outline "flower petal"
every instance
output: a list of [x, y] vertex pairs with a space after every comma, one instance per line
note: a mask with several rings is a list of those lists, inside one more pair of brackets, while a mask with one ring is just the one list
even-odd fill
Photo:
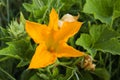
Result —
[[69, 46], [65, 43], [63, 44], [61, 44], [57, 50], [57, 57], [78, 57], [86, 55], [83, 53], [85, 52], [81, 52], [77, 50], [70, 46]]
[[64, 22], [62, 27], [61, 27], [60, 31], [57, 32], [59, 33], [57, 33], [55, 38], [57, 42], [58, 41], [62, 40], [66, 42], [67, 42], [67, 40], [78, 32], [82, 24], [83, 23], [79, 22], [75, 21], [76, 22]]
[[56, 55], [55, 57], [54, 53], [51, 53], [47, 51], [45, 45], [42, 44], [40, 45], [36, 48], [36, 51], [30, 63], [29, 68], [29, 69], [33, 69], [45, 67], [55, 62], [56, 60]]
[[55, 9], [52, 8], [51, 12], [49, 17], [50, 17], [49, 21], [49, 25], [48, 26], [52, 29], [56, 31], [57, 29], [58, 31], [58, 15], [55, 10]]
[[43, 25], [38, 23], [27, 21], [26, 22], [26, 29], [27, 33], [31, 36], [36, 43], [40, 43], [44, 41], [44, 39], [45, 41], [48, 36], [49, 32], [49, 31], [48, 27], [45, 25]]

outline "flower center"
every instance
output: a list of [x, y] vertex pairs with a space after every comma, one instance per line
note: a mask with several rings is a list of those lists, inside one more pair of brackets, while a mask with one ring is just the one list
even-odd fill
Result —
[[50, 35], [48, 41], [47, 40], [47, 45], [48, 51], [52, 53], [55, 52], [57, 47], [57, 43], [54, 39], [54, 37], [55, 31], [52, 29], [50, 34], [48, 35]]
[[49, 47], [48, 49], [49, 53], [50, 51], [51, 53], [55, 51], [54, 48], [55, 47]]

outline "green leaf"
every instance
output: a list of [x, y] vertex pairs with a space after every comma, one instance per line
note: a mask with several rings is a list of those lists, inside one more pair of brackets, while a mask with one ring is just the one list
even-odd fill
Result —
[[114, 5], [114, 9], [113, 16], [113, 20], [116, 18], [120, 17], [120, 0], [116, 0], [115, 4]]
[[26, 10], [30, 12], [33, 10], [33, 6], [31, 4], [25, 3], [23, 5]]
[[102, 68], [96, 68], [94, 72], [93, 73], [100, 78], [102, 78], [99, 80], [110, 80], [110, 75], [106, 69]]
[[13, 47], [15, 46], [9, 43], [7, 43], [8, 45], [9, 46], [0, 50], [0, 56], [6, 56], [18, 59], [20, 59], [20, 58], [16, 53], [17, 51], [15, 47]]
[[80, 38], [76, 41], [76, 44], [82, 46], [85, 50], [86, 48], [87, 52], [91, 53], [92, 56], [95, 56], [92, 54], [97, 52], [96, 51], [108, 52], [115, 55], [120, 55], [120, 50], [119, 52], [120, 48], [120, 41], [119, 43], [118, 39], [120, 36], [120, 34], [112, 29], [110, 28], [108, 27], [110, 26], [104, 25], [94, 25], [90, 26], [90, 28], [89, 33], [91, 34], [81, 34]]
[[44, 22], [46, 25], [48, 22], [48, 17], [50, 16], [48, 16], [52, 8], [55, 8], [58, 13], [63, 5], [64, 4], [60, 1], [62, 0], [32, 0], [32, 4], [24, 3], [23, 5], [25, 9], [29, 12], [30, 12], [30, 18], [29, 16], [30, 20], [33, 20], [37, 22], [42, 23]]
[[90, 34], [94, 41], [94, 43], [99, 43], [100, 42], [101, 43], [108, 40], [112, 38], [116, 38], [116, 37], [120, 36], [118, 32], [117, 32], [112, 29], [110, 29], [108, 25], [92, 25], [90, 28]]
[[94, 48], [100, 51], [112, 53], [114, 55], [120, 55], [120, 41], [119, 43], [118, 39], [114, 38], [116, 39], [110, 39], [110, 40], [99, 43], [94, 44]]
[[86, 0], [86, 4], [84, 6], [83, 12], [87, 13], [92, 14], [94, 15], [95, 19], [99, 19], [101, 22], [109, 24], [111, 23], [112, 19], [113, 8], [115, 0]]
[[77, 39], [76, 43], [77, 45], [81, 45], [84, 49], [89, 49], [92, 44], [92, 39], [90, 35], [86, 34], [81, 34], [80, 38], [78, 39]]
[[90, 25], [90, 29], [89, 32], [93, 40], [93, 43], [97, 42], [100, 38], [100, 36], [104, 36], [106, 34], [101, 35], [104, 31], [107, 26], [105, 25], [92, 25], [91, 27]]
[[[45, 18], [49, 17], [47, 15], [47, 14], [49, 6], [50, 3], [51, 5], [51, 0], [48, 4], [48, 0], [46, 0], [42, 1], [44, 0], [32, 0], [32, 4], [27, 3], [23, 3], [24, 8], [29, 12], [30, 12], [30, 18], [29, 16], [30, 20], [33, 20], [39, 22], [40, 20], [40, 23], [44, 21], [44, 22], [48, 22], [44, 20], [46, 19]], [[43, 2], [45, 1], [46, 1], [47, 2]]]
[[25, 20], [24, 16], [22, 12], [20, 12], [20, 22], [24, 24], [25, 26]]
[[115, 31], [112, 29], [111, 29], [106, 25], [93, 25], [92, 27], [91, 25], [90, 32], [91, 38], [92, 38], [94, 42], [93, 41], [94, 45], [93, 43], [92, 48], [97, 49], [95, 50], [100, 50], [104, 52], [109, 52], [115, 55], [117, 54], [120, 55], [120, 50], [119, 52], [120, 48], [120, 45], [118, 44], [120, 44], [118, 40], [117, 39], [120, 35], [120, 34]]
[[120, 55], [120, 50], [119, 52], [120, 48], [120, 43], [117, 38], [120, 36], [120, 34], [118, 33], [112, 29], [111, 29], [106, 25], [93, 25], [90, 30], [90, 36], [91, 34], [93, 41], [94, 39], [94, 43], [93, 48], [97, 50], [99, 50], [105, 52], [109, 52], [115, 55], [118, 55], [116, 54]]
[[7, 47], [0, 50], [0, 56], [6, 56], [12, 58], [14, 58], [20, 60], [22, 61], [18, 64], [18, 67], [20, 67], [24, 66], [28, 64], [34, 52], [33, 48], [29, 41], [29, 40], [26, 39], [24, 40], [25, 39], [21, 40], [10, 42], [7, 43], [8, 46]]
[[76, 44], [81, 46], [85, 49], [86, 49], [88, 53], [90, 53], [92, 57], [94, 57], [96, 53], [96, 50], [92, 48], [93, 42], [94, 42], [93, 39], [92, 37], [91, 39], [91, 35], [87, 34], [81, 34], [80, 38], [78, 40], [77, 38]]

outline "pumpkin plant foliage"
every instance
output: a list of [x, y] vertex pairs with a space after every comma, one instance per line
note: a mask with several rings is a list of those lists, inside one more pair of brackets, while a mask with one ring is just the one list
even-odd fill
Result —
[[[7, 20], [8, 16], [1, 17], [0, 22], [0, 80], [112, 80], [116, 79], [116, 80], [120, 79], [119, 75], [120, 69], [120, 11], [120, 0], [31, 0], [29, 1], [21, 0], [22, 4], [17, 15], [14, 14], [13, 19], [5, 26], [1, 24], [1, 20]], [[10, 13], [14, 10], [19, 8], [13, 8], [11, 3], [18, 4], [19, 2], [8, 0], [0, 0], [0, 8], [1, 14], [5, 13], [2, 9], [6, 8], [6, 14]], [[6, 7], [3, 7], [3, 4], [6, 4]], [[9, 3], [9, 7], [7, 6]]]

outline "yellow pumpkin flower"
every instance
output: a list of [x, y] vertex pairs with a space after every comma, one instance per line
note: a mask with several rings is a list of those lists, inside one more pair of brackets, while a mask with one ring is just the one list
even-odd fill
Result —
[[55, 62], [57, 58], [66, 57], [76, 57], [83, 56], [84, 54], [84, 53], [77, 50], [70, 46], [66, 43], [69, 38], [77, 33], [80, 28], [82, 24], [82, 23], [77, 21], [71, 22], [64, 22], [61, 28], [58, 27], [58, 15], [54, 9], [53, 8], [50, 14], [50, 21], [48, 25], [49, 26], [42, 24], [36, 23], [34, 22], [26, 21], [26, 30], [29, 35], [38, 45], [35, 52], [34, 56], [33, 56], [29, 66], [29, 70], [30, 69], [42, 68], [54, 63]]

